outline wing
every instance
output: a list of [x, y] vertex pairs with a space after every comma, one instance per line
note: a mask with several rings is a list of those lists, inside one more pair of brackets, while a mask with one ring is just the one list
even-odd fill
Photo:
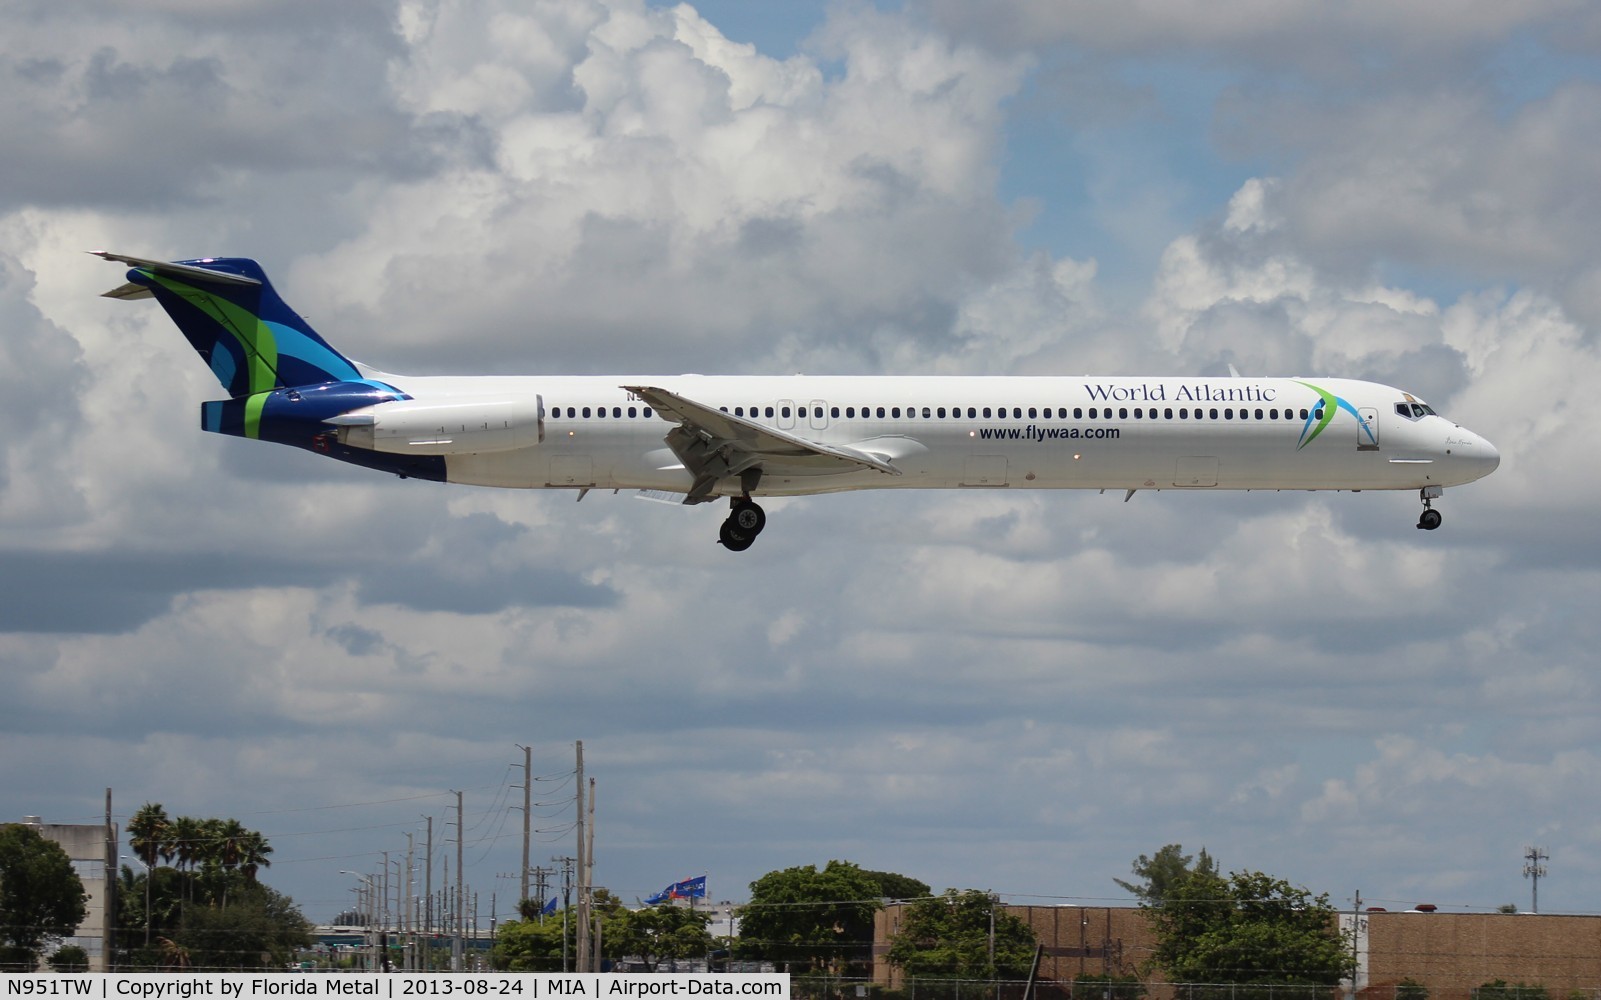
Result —
[[845, 446], [824, 444], [734, 415], [661, 388], [649, 386], [623, 386], [652, 407], [663, 418], [677, 423], [664, 440], [696, 480], [684, 502], [693, 503], [709, 500], [720, 479], [736, 476], [748, 479], [750, 473], [789, 470], [814, 475], [840, 474], [868, 470], [899, 476], [902, 472], [885, 459]]

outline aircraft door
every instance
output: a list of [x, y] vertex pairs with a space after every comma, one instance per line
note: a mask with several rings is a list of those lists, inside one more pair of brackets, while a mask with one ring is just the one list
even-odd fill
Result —
[[781, 399], [777, 401], [777, 427], [782, 430], [792, 430], [796, 425], [796, 408], [793, 400]]
[[1357, 429], [1358, 440], [1357, 447], [1359, 451], [1379, 451], [1379, 436], [1378, 411], [1371, 407], [1359, 407], [1358, 412], [1360, 417]]
[[819, 430], [827, 429], [828, 423], [828, 411], [826, 401], [818, 399], [810, 400], [809, 409], [809, 425], [812, 429]]

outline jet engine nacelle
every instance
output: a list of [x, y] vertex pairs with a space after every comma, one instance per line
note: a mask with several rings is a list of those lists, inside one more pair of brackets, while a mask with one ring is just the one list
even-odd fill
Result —
[[339, 441], [352, 447], [396, 454], [439, 455], [497, 452], [532, 447], [544, 441], [544, 430], [542, 396], [440, 400], [402, 400], [386, 402], [330, 418], [325, 422], [336, 427]]

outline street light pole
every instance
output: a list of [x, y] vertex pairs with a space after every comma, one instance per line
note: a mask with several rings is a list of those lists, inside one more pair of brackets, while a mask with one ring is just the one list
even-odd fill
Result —
[[150, 943], [151, 905], [151, 884], [153, 880], [151, 867], [141, 859], [133, 856], [122, 855], [122, 859], [138, 861], [145, 870], [146, 877], [145, 922], [145, 946], [148, 947]]
[[[340, 870], [340, 874], [352, 875], [362, 880], [366, 888], [366, 894], [367, 904], [363, 913], [365, 921], [365, 936], [370, 947], [376, 948], [377, 939], [374, 935], [372, 927], [373, 917], [373, 901], [376, 894], [377, 886], [372, 875], [346, 870]], [[370, 960], [369, 971], [378, 971], [379, 967], [376, 955], [371, 955]]]

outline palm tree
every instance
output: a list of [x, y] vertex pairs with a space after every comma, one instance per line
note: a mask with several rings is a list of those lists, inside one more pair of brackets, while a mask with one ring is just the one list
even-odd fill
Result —
[[214, 839], [211, 849], [214, 853], [215, 862], [225, 871], [232, 871], [240, 866], [244, 841], [252, 833], [234, 819], [208, 821], [209, 832]]
[[205, 845], [205, 823], [193, 817], [181, 816], [172, 822], [170, 829], [170, 838], [165, 856], [175, 860], [177, 868], [181, 871], [188, 869], [192, 876], [185, 879], [185, 897], [193, 900], [193, 884], [192, 869], [202, 856]]
[[248, 831], [240, 843], [240, 852], [239, 867], [249, 882], [256, 882], [258, 867], [270, 867], [271, 862], [267, 857], [274, 851], [265, 837], [257, 831]]
[[205, 831], [202, 821], [189, 816], [179, 816], [170, 826], [170, 843], [166, 857], [176, 858], [176, 865], [180, 870], [192, 869], [201, 856], [204, 849]]
[[171, 856], [166, 853], [172, 825], [161, 804], [145, 803], [128, 822], [130, 848], [145, 865], [147, 870], [154, 867], [158, 857]]

